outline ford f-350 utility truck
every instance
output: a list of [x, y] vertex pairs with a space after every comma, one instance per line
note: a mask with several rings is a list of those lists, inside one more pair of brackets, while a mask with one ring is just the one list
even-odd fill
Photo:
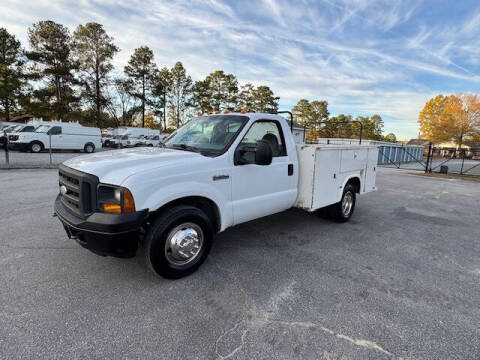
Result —
[[194, 272], [207, 257], [215, 234], [235, 225], [295, 207], [311, 212], [320, 209], [338, 222], [347, 222], [353, 214], [357, 195], [375, 190], [375, 178], [378, 150], [373, 146], [356, 145], [296, 144], [286, 119], [280, 115], [259, 113], [232, 113], [204, 116], [194, 118], [167, 138], [162, 148], [139, 148], [111, 151], [75, 157], [59, 166], [59, 180], [60, 192], [55, 202], [55, 213], [62, 223], [68, 235], [84, 247], [98, 254], [125, 257], [135, 256], [139, 243], [143, 244], [147, 263], [155, 273], [168, 278], [178, 278]]

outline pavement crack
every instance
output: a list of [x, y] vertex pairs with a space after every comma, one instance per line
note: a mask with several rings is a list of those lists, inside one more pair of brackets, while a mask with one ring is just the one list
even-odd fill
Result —
[[217, 359], [224, 360], [231, 358], [233, 356], [242, 349], [245, 343], [245, 338], [249, 330], [248, 328], [244, 330], [243, 331], [240, 340], [240, 344], [232, 350], [227, 354], [224, 355], [220, 354], [219, 348], [219, 344], [223, 338], [232, 332], [233, 332], [237, 329], [239, 325], [245, 322], [244, 318], [243, 320], [238, 321], [235, 325], [220, 335], [217, 339], [215, 343], [215, 352], [217, 356]]
[[256, 312], [256, 308], [255, 304], [248, 294], [247, 293], [241, 284], [241, 283], [234, 273], [222, 267], [216, 262], [214, 262], [215, 266], [221, 271], [227, 275], [230, 278], [237, 288], [242, 294], [244, 301], [243, 300], [243, 305], [246, 310], [251, 313], [255, 313]]
[[[215, 266], [229, 278], [231, 279], [233, 283], [236, 287], [242, 294], [243, 298], [243, 306], [246, 311], [242, 319], [235, 323], [233, 327], [229, 328], [229, 329], [219, 336], [215, 342], [215, 353], [218, 359], [223, 360], [228, 359], [235, 355], [237, 352], [241, 351], [245, 343], [246, 336], [249, 331], [249, 326], [256, 313], [256, 308], [255, 304], [241, 284], [240, 280], [236, 277], [234, 273], [226, 269], [221, 266], [216, 262], [214, 262]], [[244, 322], [247, 328], [242, 332], [240, 339], [240, 344], [237, 346], [227, 354], [225, 355], [220, 354], [219, 345], [222, 339], [229, 334], [237, 329]]]
[[353, 344], [370, 350], [374, 350], [395, 358], [399, 358], [389, 351], [385, 349], [376, 343], [368, 340], [355, 338], [339, 333], [333, 330], [316, 323], [311, 322], [295, 321], [290, 321], [279, 319], [273, 319], [268, 317], [264, 317], [265, 321], [272, 323], [280, 324], [286, 326], [300, 327], [310, 329], [316, 329], [321, 331], [325, 333], [336, 337], [340, 339], [345, 340]]

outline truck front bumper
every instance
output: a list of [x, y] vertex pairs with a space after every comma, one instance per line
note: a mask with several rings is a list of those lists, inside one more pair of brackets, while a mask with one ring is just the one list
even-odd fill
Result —
[[61, 195], [58, 195], [55, 201], [54, 209], [55, 213], [63, 225], [68, 237], [75, 240], [83, 247], [99, 255], [106, 256], [112, 256], [126, 258], [135, 256], [138, 247], [139, 237], [139, 233], [144, 220], [148, 214], [148, 210], [143, 210], [128, 214], [111, 214], [96, 212], [93, 213], [85, 219], [71, 213], [61, 201]]
[[29, 143], [11, 142], [9, 142], [8, 146], [9, 150], [16, 150], [23, 151], [27, 151], [28, 147], [29, 147]]

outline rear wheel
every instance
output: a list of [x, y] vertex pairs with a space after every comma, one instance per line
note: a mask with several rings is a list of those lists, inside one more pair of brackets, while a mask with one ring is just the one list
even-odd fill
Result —
[[34, 153], [38, 153], [42, 151], [44, 147], [42, 143], [38, 142], [32, 142], [31, 144], [30, 142], [29, 148], [30, 152]]
[[95, 150], [95, 146], [91, 143], [87, 143], [84, 147], [84, 151], [87, 153], [93, 153]]
[[328, 210], [330, 216], [334, 221], [339, 222], [347, 222], [351, 217], [354, 211], [356, 201], [356, 197], [355, 190], [353, 186], [349, 184], [347, 184], [344, 189], [341, 201], [337, 203], [330, 206]]
[[146, 261], [149, 267], [157, 274], [166, 278], [180, 278], [188, 275], [194, 272], [203, 262], [206, 258], [211, 248], [213, 235], [213, 228], [211, 222], [205, 213], [196, 207], [184, 205], [180, 205], [173, 208], [160, 215], [154, 222], [152, 226], [148, 231], [145, 238], [145, 251]]

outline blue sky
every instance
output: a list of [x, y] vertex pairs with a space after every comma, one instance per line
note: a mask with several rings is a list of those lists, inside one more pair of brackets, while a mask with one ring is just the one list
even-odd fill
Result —
[[102, 23], [121, 49], [115, 60], [116, 67], [120, 72], [135, 48], [145, 44], [153, 49], [158, 66], [170, 66], [181, 60], [194, 80], [202, 78], [213, 70], [220, 69], [236, 74], [241, 83], [267, 84], [281, 97], [280, 108], [289, 109], [301, 98], [328, 100], [331, 114], [346, 113], [354, 115], [380, 114], [385, 120], [385, 132], [395, 132], [401, 138], [416, 137], [418, 114], [426, 100], [438, 93], [480, 92], [480, 2], [476, 0], [418, 0], [299, 0], [295, 1], [267, 0], [250, 1], [192, 0], [164, 1], [160, 0], [100, 1], [37, 0], [33, 1], [3, 0], [0, 6], [0, 24], [14, 34], [27, 46], [27, 28], [39, 20], [50, 19], [68, 26], [72, 31], [78, 24], [93, 21]]

